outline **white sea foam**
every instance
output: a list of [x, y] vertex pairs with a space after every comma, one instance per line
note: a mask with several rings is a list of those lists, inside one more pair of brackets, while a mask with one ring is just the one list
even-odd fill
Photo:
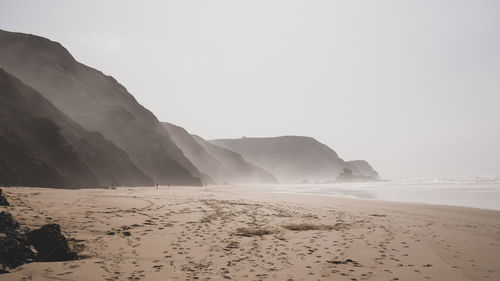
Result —
[[420, 203], [480, 208], [483, 209], [500, 210], [500, 178], [483, 178], [475, 177], [473, 178], [415, 179], [406, 179], [383, 182], [355, 183], [317, 184], [307, 184], [285, 185], [275, 186], [277, 192], [285, 192], [334, 196], [362, 199], [370, 199], [387, 201]]

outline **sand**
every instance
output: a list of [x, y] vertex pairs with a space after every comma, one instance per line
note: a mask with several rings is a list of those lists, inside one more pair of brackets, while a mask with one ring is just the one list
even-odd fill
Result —
[[0, 276], [1, 280], [255, 280], [500, 280], [500, 212], [467, 208], [348, 199], [324, 196], [274, 193], [264, 187], [254, 186], [215, 186], [202, 187], [119, 188], [115, 190], [70, 190], [12, 187], [3, 189], [13, 207], [0, 207], [9, 211], [24, 225], [34, 228], [50, 222], [59, 223], [74, 249], [78, 250], [81, 259], [68, 262], [38, 263], [26, 264]]

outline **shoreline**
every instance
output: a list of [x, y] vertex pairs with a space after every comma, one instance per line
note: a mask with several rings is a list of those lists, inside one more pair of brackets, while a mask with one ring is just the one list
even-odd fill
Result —
[[472, 209], [497, 212], [499, 212], [500, 214], [500, 210], [485, 208], [466, 206], [439, 204], [432, 203], [416, 202], [393, 201], [375, 198], [374, 199], [366, 198], [360, 198], [353, 196], [347, 196], [328, 194], [313, 193], [309, 193], [303, 192], [305, 193], [285, 192], [275, 192], [278, 194], [294, 194], [299, 195], [316, 196], [320, 197], [323, 196], [351, 200], [357, 200], [373, 202], [397, 203], [413, 205], [421, 205], [424, 207], [428, 206], [429, 207], [434, 207], [432, 206], [441, 207], [459, 208]]
[[407, 186], [396, 183], [359, 183], [361, 184], [343, 185], [310, 185], [268, 186], [282, 193], [309, 194], [313, 194], [346, 198], [366, 200], [378, 200], [388, 202], [414, 203], [421, 204], [466, 207], [500, 211], [500, 185], [497, 183], [477, 184], [471, 183], [461, 185], [449, 184], [420, 183]]
[[0, 276], [0, 280], [52, 280], [56, 278], [67, 280], [217, 280], [221, 279], [246, 280], [390, 280], [500, 280], [500, 211], [463, 207], [344, 198], [332, 196], [313, 196], [295, 193], [276, 193], [261, 186], [168, 187], [120, 187], [115, 190], [103, 189], [79, 189], [75, 190], [17, 187], [2, 188], [13, 206], [0, 208], [12, 213], [21, 224], [32, 228], [47, 222], [59, 223], [63, 232], [84, 259], [68, 262], [26, 264]]

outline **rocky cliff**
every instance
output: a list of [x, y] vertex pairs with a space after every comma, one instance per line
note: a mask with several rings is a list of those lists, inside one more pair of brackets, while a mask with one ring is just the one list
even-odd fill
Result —
[[201, 185], [200, 176], [198, 171], [173, 142], [161, 124], [151, 112], [139, 104], [133, 96], [120, 84], [112, 77], [108, 76], [97, 70], [76, 61], [68, 51], [58, 43], [42, 37], [27, 34], [10, 32], [0, 30], [0, 67], [4, 69], [35, 89], [68, 116], [88, 130], [98, 132], [126, 152], [137, 166], [156, 182], [162, 184]]
[[209, 141], [213, 144], [221, 146], [240, 154], [250, 162], [265, 169], [277, 177], [280, 182], [287, 182], [292, 183], [306, 181], [334, 181], [344, 168], [350, 168], [354, 174], [379, 177], [378, 175], [366, 161], [355, 161], [347, 162], [340, 158], [336, 152], [327, 146], [310, 137], [296, 136], [280, 136], [282, 137], [258, 138], [222, 139]]
[[191, 135], [183, 128], [169, 123], [164, 122], [163, 124], [176, 144], [179, 146], [189, 160], [191, 160], [199, 171], [206, 175], [215, 183], [221, 184], [226, 183], [276, 183], [277, 181], [273, 175], [263, 169], [248, 162], [239, 154], [219, 146], [213, 145], [200, 137]]
[[47, 187], [96, 187], [114, 185], [152, 185], [153, 181], [133, 163], [125, 152], [106, 139], [99, 133], [88, 131], [61, 112], [50, 102], [32, 88], [24, 84], [20, 80], [0, 69], [0, 185], [36, 186]]

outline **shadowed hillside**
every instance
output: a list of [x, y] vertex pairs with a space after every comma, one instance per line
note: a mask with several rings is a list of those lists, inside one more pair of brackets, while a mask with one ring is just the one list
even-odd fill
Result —
[[106, 139], [99, 133], [88, 131], [62, 113], [51, 103], [35, 90], [24, 84], [13, 76], [0, 69], [0, 185], [38, 186], [43, 187], [94, 187], [114, 185], [153, 185], [153, 180], [136, 167], [125, 152]]
[[38, 91], [67, 115], [88, 130], [100, 132], [108, 139], [127, 152], [134, 163], [157, 183], [164, 184], [193, 185], [200, 185], [200, 174], [192, 164], [172, 141], [164, 128], [152, 113], [139, 104], [131, 94], [113, 78], [76, 61], [67, 50], [58, 43], [41, 37], [26, 34], [9, 32], [0, 30], [0, 66], [20, 79], [24, 82]]
[[366, 161], [356, 161], [346, 162], [341, 159], [334, 150], [310, 137], [296, 136], [284, 136], [280, 137], [258, 138], [222, 139], [209, 141], [213, 144], [224, 147], [240, 154], [250, 162], [267, 170], [277, 177], [280, 182], [299, 182], [305, 180], [333, 181], [342, 172], [344, 168], [350, 168], [354, 174], [360, 174], [372, 177], [375, 179], [379, 176]]
[[192, 161], [198, 170], [205, 174], [216, 183], [276, 183], [277, 181], [274, 176], [262, 169], [246, 161], [238, 154], [225, 148], [214, 145], [197, 136], [192, 136], [184, 128], [165, 122], [163, 124], [176, 144], [180, 147], [188, 159]]

